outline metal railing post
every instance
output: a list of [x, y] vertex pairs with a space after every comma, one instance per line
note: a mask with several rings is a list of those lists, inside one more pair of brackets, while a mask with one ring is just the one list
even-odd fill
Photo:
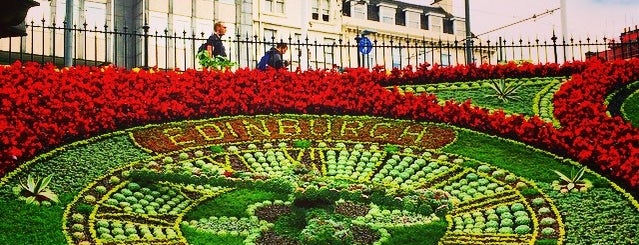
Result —
[[144, 32], [143, 37], [144, 41], [143, 53], [144, 51], [144, 68], [148, 69], [149, 67], [149, 49], [148, 36], [149, 38], [148, 32], [150, 28], [146, 20], [142, 28]]
[[361, 57], [359, 53], [359, 47], [361, 38], [358, 33], [356, 37], [355, 36], [356, 48], [357, 62], [357, 66], [360, 67], [362, 66]]
[[553, 30], [553, 37], [552, 35], [551, 39], [553, 43], [552, 46], [553, 44], [554, 56], [555, 56], [554, 59], [555, 63], [558, 63], [558, 55], [557, 46], [557, 42], [556, 42], [558, 38], [557, 37], [554, 32]]

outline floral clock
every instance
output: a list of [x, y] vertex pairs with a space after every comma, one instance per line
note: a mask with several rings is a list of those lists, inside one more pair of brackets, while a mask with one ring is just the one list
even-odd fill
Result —
[[[551, 199], [533, 183], [492, 165], [438, 150], [456, 140], [456, 131], [443, 125], [365, 117], [289, 115], [220, 118], [172, 124], [156, 125], [130, 130], [129, 135], [136, 145], [155, 155], [115, 169], [85, 187], [66, 208], [64, 230], [70, 244], [189, 244], [189, 237], [182, 231], [195, 230], [204, 234], [238, 237], [246, 244], [380, 244], [388, 241], [394, 228], [429, 227], [438, 231], [436, 238], [440, 244], [533, 244], [537, 241], [550, 240], [562, 243], [564, 231], [561, 217]], [[244, 207], [243, 214], [237, 216], [215, 213], [215, 198], [244, 189], [268, 191], [281, 194], [281, 199], [256, 201]], [[289, 235], [277, 231], [279, 226], [294, 224], [296, 219], [304, 224]], [[190, 218], [190, 213], [201, 213], [211, 211], [197, 219]]]

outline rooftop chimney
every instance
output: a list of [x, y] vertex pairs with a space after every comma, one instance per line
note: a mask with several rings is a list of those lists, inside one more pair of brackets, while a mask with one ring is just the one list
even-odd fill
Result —
[[453, 0], [434, 0], [431, 6], [436, 7], [440, 7], [447, 12], [451, 14], [453, 13]]

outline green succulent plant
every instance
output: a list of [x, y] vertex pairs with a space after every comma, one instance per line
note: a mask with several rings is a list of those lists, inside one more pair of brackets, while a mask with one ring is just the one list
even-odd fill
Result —
[[14, 188], [15, 195], [19, 195], [20, 199], [24, 199], [27, 204], [32, 204], [39, 205], [43, 202], [59, 202], [57, 194], [56, 194], [47, 187], [51, 182], [53, 175], [50, 175], [41, 179], [39, 178], [35, 178], [29, 174], [26, 183], [21, 183], [19, 187]]
[[517, 95], [517, 91], [524, 83], [508, 83], [503, 79], [497, 81], [491, 81], [490, 86], [494, 91], [496, 93], [487, 95], [484, 97], [495, 97], [501, 100], [502, 102], [507, 103], [511, 100], [517, 101], [521, 99], [521, 97]]
[[558, 171], [553, 170], [560, 178], [562, 182], [554, 181], [553, 184], [558, 190], [562, 192], [577, 191], [585, 191], [590, 188], [592, 184], [587, 179], [583, 178], [585, 171], [585, 167], [583, 167], [574, 174], [571, 171], [570, 177]]

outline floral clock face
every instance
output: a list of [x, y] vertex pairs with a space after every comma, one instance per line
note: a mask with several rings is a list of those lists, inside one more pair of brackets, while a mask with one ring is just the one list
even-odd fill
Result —
[[[117, 168], [85, 187], [66, 209], [63, 227], [70, 244], [188, 244], [194, 233], [241, 240], [245, 244], [372, 244], [387, 241], [395, 229], [432, 230], [440, 244], [531, 244], [544, 239], [562, 240], [563, 228], [562, 221], [552, 201], [533, 183], [492, 165], [437, 150], [456, 140], [456, 131], [445, 126], [407, 121], [360, 117], [278, 115], [274, 116], [234, 117], [137, 128], [128, 132], [137, 145], [155, 156]], [[254, 199], [246, 197], [257, 192], [270, 194], [272, 198]], [[233, 212], [228, 211], [235, 201], [239, 207]]]

